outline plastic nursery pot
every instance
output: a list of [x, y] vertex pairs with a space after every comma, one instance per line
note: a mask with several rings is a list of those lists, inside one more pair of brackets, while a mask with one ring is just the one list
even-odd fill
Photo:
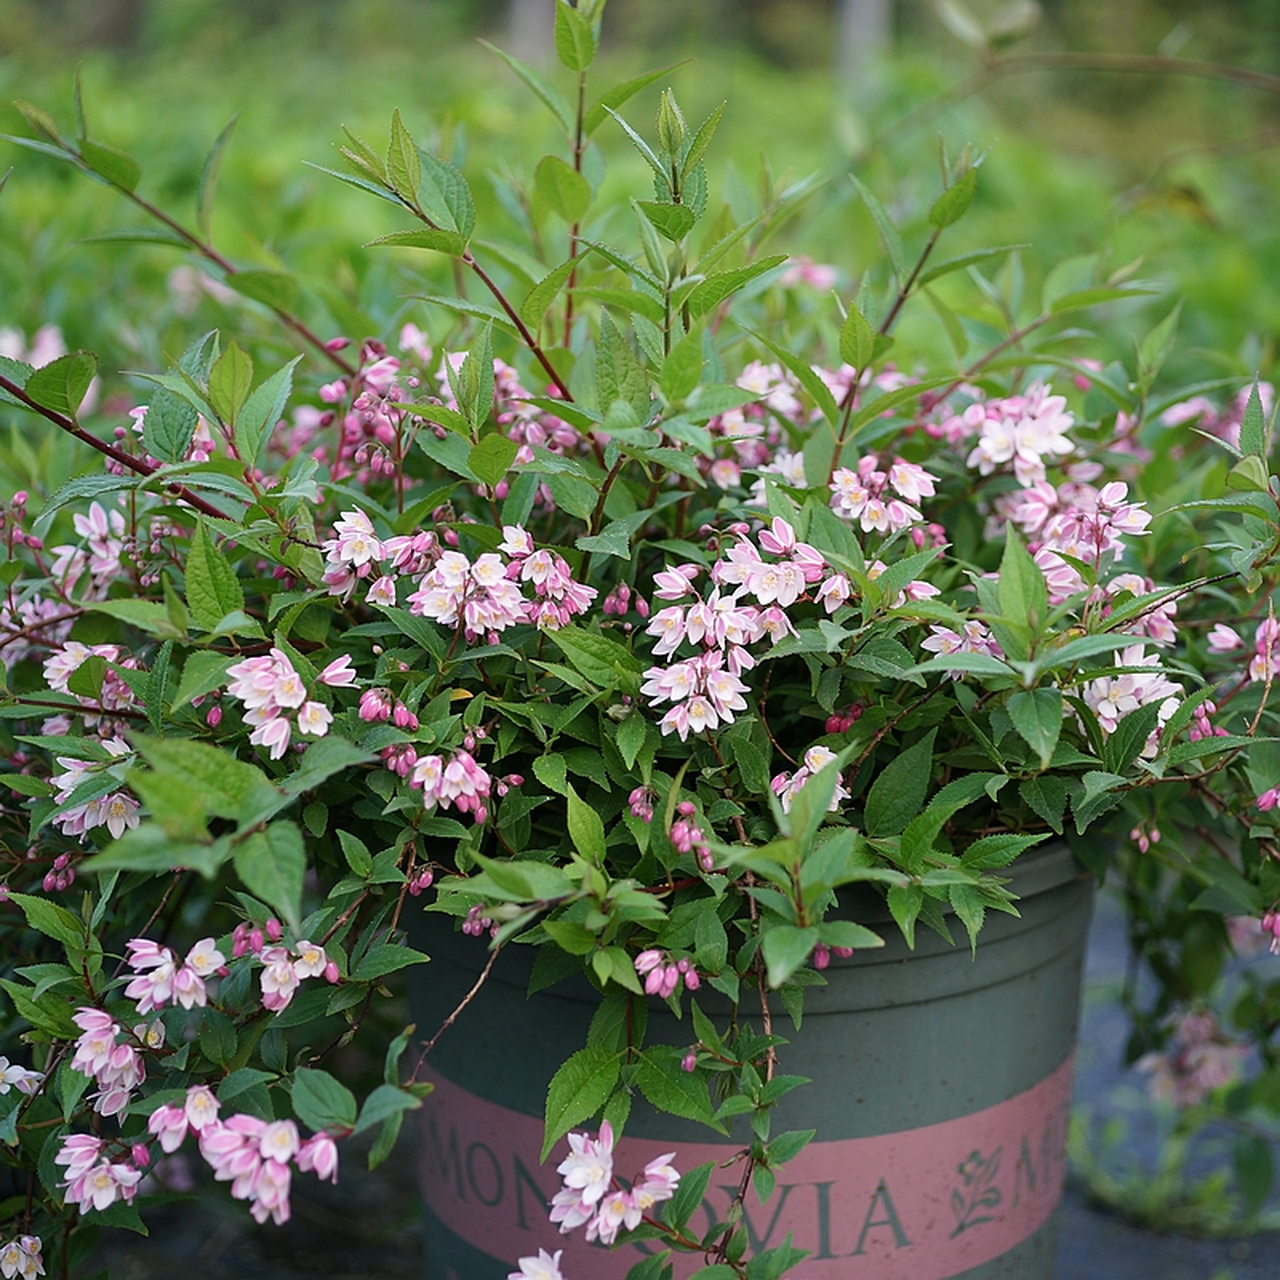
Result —
[[[884, 915], [886, 947], [830, 963], [826, 988], [809, 989], [800, 1032], [779, 1012], [774, 1029], [791, 1041], [781, 1049], [781, 1069], [813, 1081], [787, 1095], [775, 1113], [773, 1131], [816, 1128], [815, 1140], [781, 1170], [773, 1197], [762, 1207], [752, 1191], [746, 1201], [746, 1226], [755, 1249], [780, 1244], [788, 1233], [811, 1254], [796, 1270], [806, 1280], [1042, 1280], [1053, 1276], [1084, 949], [1092, 905], [1092, 883], [1064, 845], [1022, 859], [1010, 870], [1021, 918], [991, 912], [973, 959], [966, 941], [953, 946], [923, 928], [911, 952]], [[526, 999], [530, 959], [513, 945], [500, 955], [487, 984], [435, 1047], [426, 1074], [437, 1085], [421, 1111], [420, 1178], [427, 1215], [427, 1280], [503, 1280], [523, 1256], [564, 1248], [561, 1268], [573, 1280], [618, 1280], [653, 1247], [640, 1243], [610, 1251], [584, 1243], [582, 1230], [562, 1237], [546, 1216], [564, 1143], [540, 1166], [541, 1120], [548, 1081], [566, 1056], [582, 1046], [598, 997], [585, 979], [569, 980]], [[485, 960], [485, 940], [456, 934], [454, 920], [427, 913], [416, 922], [413, 942], [432, 956], [411, 994], [419, 1028], [436, 1028], [468, 991]], [[739, 1147], [694, 1123], [654, 1112], [637, 1097], [614, 1166], [626, 1178], [674, 1147], [678, 1169], [730, 1159]], [[693, 1229], [704, 1229], [727, 1208], [740, 1176], [732, 1166], [714, 1175]], [[683, 1044], [693, 1035], [660, 1001], [651, 1000], [649, 1041]], [[703, 1265], [699, 1256], [675, 1255], [677, 1279]], [[710, 1013], [714, 994], [704, 987], [697, 998]]]

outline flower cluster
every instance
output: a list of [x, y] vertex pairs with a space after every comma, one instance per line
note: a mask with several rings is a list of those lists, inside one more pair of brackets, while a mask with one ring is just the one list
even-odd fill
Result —
[[[289, 656], [275, 646], [267, 654], [246, 659], [229, 667], [227, 693], [245, 703], [244, 722], [253, 727], [249, 742], [267, 747], [271, 758], [278, 759], [284, 755], [295, 727], [302, 734], [318, 738], [326, 735], [333, 720], [332, 711], [322, 702], [310, 697], [306, 683], [296, 670]], [[329, 664], [316, 677], [317, 683], [335, 687], [348, 687], [354, 682], [355, 673], [347, 656], [343, 655]]]
[[562, 1235], [584, 1224], [586, 1240], [612, 1245], [623, 1228], [633, 1231], [655, 1205], [672, 1197], [681, 1177], [670, 1163], [676, 1153], [669, 1152], [649, 1162], [628, 1189], [619, 1185], [614, 1176], [614, 1135], [611, 1125], [605, 1121], [595, 1140], [582, 1133], [569, 1133], [570, 1153], [557, 1167], [564, 1184], [551, 1201], [550, 1220], [559, 1224]]
[[132, 1092], [145, 1080], [144, 1048], [157, 1048], [164, 1043], [164, 1029], [160, 1022], [135, 1027], [131, 1037], [107, 1014], [96, 1008], [82, 1007], [71, 1017], [82, 1033], [76, 1041], [71, 1067], [94, 1079], [100, 1088], [93, 1101], [94, 1110], [105, 1116], [121, 1115], [131, 1101]]
[[234, 931], [232, 937], [233, 958], [250, 955], [264, 966], [259, 976], [263, 1007], [273, 1013], [278, 1013], [288, 1006], [302, 981], [308, 978], [322, 976], [331, 984], [339, 982], [340, 973], [336, 962], [329, 958], [323, 946], [306, 939], [299, 940], [293, 947], [279, 945], [284, 933], [278, 920], [268, 918], [264, 929], [248, 922], [241, 922]]
[[1226, 1036], [1212, 1013], [1207, 1011], [1191, 1011], [1171, 1018], [1172, 1040], [1167, 1050], [1148, 1053], [1137, 1061], [1137, 1068], [1149, 1076], [1152, 1095], [1183, 1109], [1203, 1101], [1211, 1091], [1229, 1083], [1238, 1077], [1248, 1051], [1247, 1046]]
[[[796, 794], [810, 778], [837, 759], [836, 754], [821, 744], [815, 744], [805, 752], [802, 765], [792, 774], [781, 772], [771, 780], [771, 788], [778, 797], [784, 812], [789, 812]], [[833, 812], [838, 811], [843, 801], [849, 798], [850, 792], [838, 777], [828, 809]]]
[[128, 1159], [112, 1159], [111, 1146], [106, 1140], [86, 1134], [73, 1134], [66, 1137], [54, 1158], [56, 1163], [65, 1167], [66, 1201], [75, 1204], [82, 1213], [91, 1210], [104, 1210], [117, 1201], [132, 1203], [143, 1173], [131, 1154]]
[[338, 1152], [332, 1137], [323, 1132], [301, 1141], [296, 1125], [290, 1120], [268, 1122], [253, 1116], [237, 1113], [224, 1122], [213, 1118], [199, 1130], [199, 1151], [214, 1171], [215, 1180], [230, 1182], [232, 1198], [249, 1201], [251, 1215], [261, 1224], [269, 1219], [281, 1225], [290, 1218], [291, 1163], [304, 1172], [315, 1172], [319, 1178], [337, 1182]]
[[0, 1246], [0, 1276], [7, 1280], [31, 1280], [45, 1274], [42, 1256], [42, 1247], [40, 1239], [33, 1235], [22, 1235]]
[[181, 966], [172, 950], [145, 939], [132, 939], [127, 944], [127, 962], [136, 974], [125, 989], [126, 998], [137, 1001], [137, 1013], [144, 1015], [173, 1002], [186, 1009], [203, 1006], [207, 1003], [206, 979], [223, 969], [225, 957], [217, 949], [213, 937], [200, 940], [189, 950]]

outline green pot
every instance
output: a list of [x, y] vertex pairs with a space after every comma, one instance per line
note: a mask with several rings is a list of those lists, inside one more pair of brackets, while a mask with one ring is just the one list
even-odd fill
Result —
[[[783, 1070], [812, 1079], [778, 1105], [772, 1130], [816, 1129], [814, 1141], [781, 1171], [777, 1188], [765, 1206], [748, 1196], [746, 1224], [754, 1248], [780, 1244], [788, 1233], [811, 1254], [795, 1273], [806, 1280], [1046, 1280], [1053, 1275], [1084, 948], [1092, 905], [1092, 882], [1063, 845], [1020, 860], [1011, 871], [1021, 917], [990, 913], [975, 955], [923, 929], [909, 951], [877, 901], [850, 913], [879, 930], [887, 946], [830, 963], [826, 987], [808, 990], [802, 1030], [777, 1013], [774, 1030], [791, 1040], [780, 1052]], [[621, 1280], [648, 1249], [638, 1244], [610, 1252], [584, 1244], [581, 1230], [562, 1237], [546, 1218], [546, 1204], [558, 1188], [559, 1147], [545, 1166], [538, 1163], [546, 1085], [564, 1058], [583, 1045], [598, 996], [583, 978], [526, 997], [531, 958], [524, 947], [505, 949], [481, 992], [440, 1039], [426, 1066], [437, 1087], [421, 1111], [421, 1183], [427, 1210], [427, 1280], [504, 1280], [520, 1257], [563, 1248], [566, 1280]], [[415, 923], [413, 941], [433, 956], [412, 993], [416, 1025], [429, 1034], [458, 1006], [486, 960], [486, 940], [456, 934], [453, 920], [425, 913]], [[658, 1154], [675, 1149], [677, 1169], [731, 1159], [738, 1147], [701, 1126], [654, 1112], [637, 1100], [614, 1162], [626, 1178]], [[724, 1213], [738, 1180], [736, 1167], [712, 1178], [695, 1230]], [[678, 1045], [692, 1040], [691, 1028], [653, 999], [648, 1039]], [[701, 1266], [700, 1257], [675, 1256], [677, 1280]], [[703, 988], [698, 1000], [714, 1016], [714, 994]]]

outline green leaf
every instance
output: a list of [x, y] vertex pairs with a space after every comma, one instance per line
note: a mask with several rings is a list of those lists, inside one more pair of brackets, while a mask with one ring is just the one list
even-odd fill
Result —
[[234, 856], [235, 870], [241, 881], [249, 891], [280, 912], [287, 924], [296, 931], [300, 923], [302, 886], [306, 867], [306, 859], [301, 830], [291, 820], [270, 823], [263, 831], [254, 831], [237, 845]]
[[590, 65], [595, 55], [597, 38], [593, 23], [584, 13], [573, 7], [565, 0], [556, 0], [554, 39], [558, 57], [563, 65], [573, 72], [584, 72]]
[[[502, 59], [551, 111], [567, 135], [572, 136], [574, 129], [573, 112], [564, 97], [535, 69], [482, 38], [479, 43]], [[586, 131], [590, 132], [594, 125], [586, 125]], [[662, 73], [653, 73], [655, 77]]]
[[422, 180], [419, 198], [424, 210], [433, 222], [447, 230], [457, 231], [466, 240], [470, 239], [475, 223], [475, 210], [472, 196], [465, 178], [456, 166], [427, 152], [419, 151], [422, 168]]
[[833, 394], [808, 363], [793, 352], [775, 343], [759, 332], [753, 332], [752, 336], [772, 351], [797, 378], [822, 412], [825, 419], [833, 428], [837, 424], [839, 413]]
[[568, 223], [577, 224], [589, 208], [592, 198], [591, 186], [586, 178], [563, 160], [553, 155], [546, 155], [539, 162], [535, 170], [534, 183], [536, 191], [551, 209]]
[[692, 228], [696, 221], [696, 214], [688, 205], [651, 201], [636, 201], [635, 204], [645, 217], [665, 238], [674, 243], [679, 243]]
[[744, 267], [710, 275], [694, 289], [688, 300], [687, 304], [691, 317], [696, 320], [719, 305], [754, 279], [782, 265], [788, 260], [785, 254], [770, 256]]
[[353, 981], [372, 981], [415, 964], [428, 962], [429, 957], [423, 953], [402, 944], [383, 943], [371, 948], [360, 959], [351, 975]]
[[877, 337], [876, 331], [858, 308], [851, 304], [840, 334], [840, 353], [845, 362], [859, 371], [868, 367], [874, 357]]
[[290, 312], [297, 300], [299, 290], [297, 280], [287, 272], [256, 268], [239, 270], [226, 274], [226, 285], [243, 296], [281, 312]]
[[329, 1073], [318, 1069], [300, 1068], [295, 1071], [290, 1090], [293, 1109], [298, 1119], [309, 1128], [315, 1131], [329, 1130], [347, 1132], [354, 1128], [357, 1118], [357, 1105], [354, 1095]]
[[498, 432], [492, 432], [471, 448], [468, 460], [470, 470], [480, 482], [491, 487], [497, 485], [506, 475], [514, 461], [519, 448], [517, 442]]
[[13, 103], [33, 129], [44, 138], [60, 147], [64, 145], [54, 119], [41, 109], [19, 98]]
[[895, 275], [902, 281], [906, 278], [905, 258], [900, 234], [886, 211], [872, 191], [855, 176], [851, 176], [851, 180], [867, 207], [878, 230], [887, 252]]
[[567, 784], [568, 790], [568, 830], [574, 846], [580, 854], [598, 866], [603, 863], [606, 845], [603, 821], [596, 809], [582, 800], [571, 784]]
[[570, 1129], [591, 1117], [603, 1107], [612, 1092], [620, 1074], [619, 1057], [600, 1046], [590, 1046], [572, 1054], [554, 1075], [549, 1085], [545, 1111], [544, 1141], [540, 1158], [544, 1162], [554, 1146]]
[[41, 407], [74, 419], [97, 369], [97, 357], [88, 351], [75, 351], [59, 358], [36, 370], [27, 379], [24, 389], [29, 398]]
[[702, 330], [695, 329], [674, 345], [663, 363], [659, 378], [659, 385], [666, 400], [674, 402], [682, 401], [692, 393], [699, 384], [704, 363]]
[[955, 182], [942, 193], [934, 203], [929, 212], [928, 218], [930, 225], [939, 230], [951, 225], [960, 219], [970, 206], [976, 191], [978, 174], [977, 167], [969, 169]]
[[641, 90], [660, 79], [681, 63], [676, 63], [669, 66], [646, 72], [615, 85], [604, 93], [586, 112], [584, 118], [584, 132], [589, 135], [614, 111]]
[[156, 737], [135, 734], [133, 740], [135, 746], [160, 777], [174, 786], [194, 790], [203, 797], [206, 813], [231, 820], [238, 816], [242, 802], [251, 791], [268, 785], [266, 777], [256, 766], [238, 760], [229, 752], [200, 742], [172, 737]]
[[84, 948], [86, 932], [84, 924], [67, 909], [44, 898], [20, 893], [11, 893], [8, 899], [20, 907], [30, 927], [66, 945], [77, 948]]
[[781, 986], [808, 958], [819, 939], [819, 930], [813, 926], [802, 928], [790, 925], [774, 925], [763, 932], [762, 949], [766, 965], [769, 985], [774, 988]]
[[396, 192], [410, 202], [416, 202], [421, 178], [421, 164], [418, 148], [404, 125], [398, 109], [394, 109], [392, 118], [390, 140], [386, 166], [389, 183]]
[[238, 414], [248, 397], [251, 389], [253, 373], [253, 363], [251, 357], [234, 340], [222, 352], [209, 374], [209, 400], [215, 412], [225, 424], [234, 425]]
[[1030, 247], [1025, 244], [1011, 244], [978, 249], [943, 260], [922, 273], [917, 279], [916, 288], [921, 288], [939, 278], [1009, 252]]
[[263, 447], [283, 415], [292, 387], [293, 371], [303, 357], [297, 356], [284, 367], [265, 380], [252, 392], [244, 403], [235, 424], [234, 437], [238, 453], [246, 466], [257, 466]]
[[188, 606], [198, 625], [208, 631], [213, 631], [227, 614], [244, 610], [245, 598], [234, 569], [226, 557], [214, 545], [205, 522], [201, 519], [193, 536], [186, 566], [186, 593]]
[[556, 267], [533, 286], [520, 305], [519, 312], [522, 321], [532, 330], [536, 332], [556, 296], [572, 274], [582, 255], [578, 254]]
[[115, 148], [85, 139], [80, 144], [80, 159], [94, 173], [127, 192], [134, 192], [141, 176], [141, 169], [137, 161]]
[[647, 1100], [656, 1108], [674, 1115], [704, 1123], [723, 1132], [723, 1126], [715, 1122], [706, 1082], [698, 1073], [688, 1073], [679, 1068], [684, 1049], [666, 1045], [656, 1045], [641, 1052], [636, 1074], [636, 1083]]
[[197, 225], [206, 241], [210, 239], [212, 212], [217, 181], [223, 155], [238, 118], [237, 112], [222, 130], [206, 157], [200, 178], [196, 202]]
[[382, 246], [423, 248], [443, 253], [455, 257], [461, 257], [466, 250], [468, 240], [461, 233], [451, 230], [426, 227], [390, 233], [365, 242], [365, 247]]
[[1243, 1201], [1246, 1215], [1256, 1215], [1263, 1207], [1270, 1195], [1274, 1178], [1274, 1159], [1271, 1141], [1257, 1134], [1243, 1133], [1236, 1136], [1232, 1150], [1232, 1164]]
[[362, 1107], [353, 1132], [359, 1133], [394, 1116], [410, 1110], [418, 1109], [421, 1105], [421, 1099], [393, 1085], [384, 1084], [377, 1087], [369, 1096]]
[[1020, 690], [1010, 696], [1006, 708], [1017, 731], [1039, 757], [1042, 769], [1048, 769], [1059, 738], [1064, 712], [1063, 698], [1059, 689], [1037, 688], [1032, 690]]
[[199, 650], [191, 653], [186, 660], [171, 710], [176, 711], [193, 700], [227, 684], [226, 670], [237, 661], [236, 656], [219, 654], [208, 650]]
[[290, 795], [298, 795], [315, 788], [329, 777], [375, 760], [376, 755], [339, 736], [331, 734], [320, 740], [309, 744], [297, 769], [281, 782], [282, 789]]
[[[1048, 617], [1048, 594], [1043, 572], [1026, 549], [1012, 523], [1006, 523], [1006, 543], [999, 570], [997, 596], [1003, 617], [1011, 622], [1025, 622], [1033, 637], [1038, 637], [1042, 632]], [[1011, 654], [1015, 658], [1027, 655]]]
[[191, 444], [198, 417], [197, 411], [190, 403], [161, 387], [153, 396], [143, 422], [143, 441], [148, 453], [163, 462], [178, 462], [184, 459]]
[[1019, 786], [1019, 795], [1036, 814], [1047, 822], [1057, 834], [1062, 835], [1067, 795], [1066, 785], [1062, 778], [1052, 775], [1024, 779]]
[[[1241, 425], [1239, 447], [1243, 453], [1256, 455], [1266, 459], [1266, 434], [1264, 417], [1258, 384], [1256, 379], [1251, 389]], [[1265, 481], [1261, 488], [1266, 490]]]
[[875, 837], [901, 834], [912, 817], [922, 810], [932, 773], [933, 745], [937, 730], [930, 730], [923, 738], [893, 759], [880, 773], [868, 792], [864, 815], [867, 833]]

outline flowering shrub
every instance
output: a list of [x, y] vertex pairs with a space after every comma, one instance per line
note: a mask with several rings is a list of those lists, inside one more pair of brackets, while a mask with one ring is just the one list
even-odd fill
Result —
[[[93, 355], [0, 359], [3, 402], [75, 438], [102, 463], [44, 496], [15, 492], [4, 509], [4, 923], [23, 962], [3, 979], [32, 1064], [2, 1069], [0, 1143], [35, 1179], [0, 1266], [39, 1275], [41, 1239], [65, 1274], [91, 1250], [93, 1225], [138, 1226], [137, 1205], [173, 1155], [191, 1147], [259, 1222], [287, 1220], [293, 1171], [337, 1179], [342, 1141], [375, 1129], [374, 1164], [425, 1093], [411, 1027], [390, 1037], [383, 1080], [361, 1100], [333, 1074], [333, 1050], [374, 1018], [385, 979], [427, 958], [405, 943], [405, 924], [423, 907], [456, 918], [464, 934], [567, 953], [603, 994], [690, 1007], [693, 1030], [669, 1057], [672, 1089], [628, 1070], [640, 1044], [594, 1054], [591, 1088], [581, 1085], [574, 1052], [552, 1082], [546, 1148], [568, 1139], [550, 1219], [609, 1245], [638, 1233], [710, 1259], [707, 1275], [782, 1275], [802, 1254], [786, 1244], [750, 1260], [734, 1215], [706, 1241], [684, 1230], [711, 1169], [680, 1170], [676, 1151], [615, 1179], [612, 1148], [636, 1093], [712, 1126], [751, 1113], [739, 1202], [813, 1135], [770, 1133], [770, 1109], [798, 1080], [781, 1074], [770, 990], [795, 1017], [832, 960], [884, 942], [842, 905], [845, 885], [877, 888], [909, 943], [918, 926], [976, 937], [988, 911], [1017, 911], [1001, 871], [1048, 840], [1066, 840], [1101, 874], [1111, 832], [1194, 831], [1176, 849], [1143, 836], [1146, 866], [1176, 872], [1208, 953], [1226, 949], [1225, 912], [1275, 924], [1280, 893], [1274, 820], [1280, 773], [1268, 706], [1280, 636], [1268, 604], [1280, 535], [1265, 383], [1156, 391], [1173, 317], [1140, 342], [1133, 367], [1087, 359], [1089, 338], [1063, 318], [1150, 290], [1088, 262], [1054, 274], [1035, 313], [977, 270], [1004, 250], [934, 251], [976, 196], [981, 159], [945, 160], [943, 188], [905, 231], [924, 240], [913, 262], [876, 196], [863, 190], [888, 256], [860, 285], [763, 247], [807, 188], [773, 189], [754, 213], [713, 204], [706, 160], [720, 112], [693, 129], [666, 92], [649, 142], [616, 112], [660, 74], [630, 81], [575, 109], [541, 75], [506, 59], [564, 127], [569, 146], [507, 192], [516, 227], [506, 247], [480, 244], [468, 181], [450, 161], [417, 145], [396, 113], [385, 152], [347, 135], [340, 178], [396, 206], [407, 224], [378, 243], [430, 252], [486, 293], [433, 294], [393, 336], [319, 336], [300, 315], [289, 274], [228, 262], [207, 238], [215, 149], [193, 231], [140, 197], [135, 162], [23, 103], [33, 148], [87, 170], [152, 215], [234, 295], [274, 315], [303, 353], [282, 366], [272, 348], [219, 331], [92, 407]], [[1184, 1016], [1163, 1024], [1173, 1055], [1144, 1062], [1171, 1097], [1221, 1084], [1242, 1059], [1206, 1012], [1204, 982], [1181, 989]], [[598, 200], [603, 130], [622, 130], [652, 170], [655, 190], [624, 218]], [[931, 364], [892, 343], [903, 306], [928, 297], [950, 318], [955, 360]], [[560, 59], [585, 85], [603, 6], [558, 3]], [[967, 270], [979, 288], [982, 346], [935, 292]], [[733, 1002], [732, 1024], [717, 1028], [696, 1002], [705, 985]], [[559, 1277], [559, 1256], [540, 1251], [515, 1277]]]

